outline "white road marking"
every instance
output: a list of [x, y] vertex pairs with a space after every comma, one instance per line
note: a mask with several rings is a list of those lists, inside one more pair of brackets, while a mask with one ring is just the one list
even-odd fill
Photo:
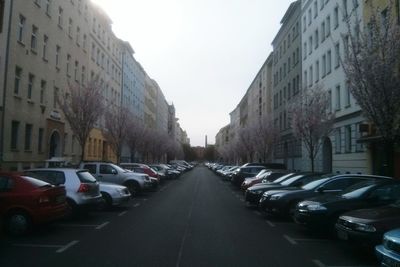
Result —
[[240, 198], [240, 201], [242, 202], [246, 201], [242, 198]]
[[74, 240], [63, 247], [57, 250], [56, 253], [61, 253], [65, 251], [78, 243], [80, 242], [78, 240]]
[[33, 244], [13, 244], [13, 246], [22, 247], [40, 248], [60, 248], [64, 246], [60, 245], [49, 245]]
[[315, 259], [311, 261], [313, 262], [313, 263], [319, 267], [325, 267], [327, 266], [320, 261]]
[[95, 228], [97, 230], [99, 230], [103, 228], [109, 224], [111, 222], [108, 221], [100, 225]]
[[297, 245], [297, 242], [293, 239], [290, 237], [286, 235], [283, 235], [283, 236], [287, 241], [293, 245]]
[[132, 207], [136, 207], [134, 208], [141, 206], [139, 205], [141, 204], [137, 203]]
[[144, 202], [148, 200], [149, 199], [145, 198], [143, 200]]
[[119, 212], [118, 216], [123, 216], [129, 211], [125, 211], [120, 213]]
[[56, 224], [57, 226], [66, 227], [96, 227], [99, 225], [94, 225], [78, 224]]
[[271, 227], [275, 227], [275, 224], [268, 220], [266, 220], [266, 223]]

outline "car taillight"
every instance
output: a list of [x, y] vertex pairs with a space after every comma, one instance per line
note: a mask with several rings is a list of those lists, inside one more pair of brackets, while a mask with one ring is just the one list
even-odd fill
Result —
[[77, 192], [80, 193], [88, 193], [90, 190], [90, 186], [87, 184], [80, 184], [80, 186]]

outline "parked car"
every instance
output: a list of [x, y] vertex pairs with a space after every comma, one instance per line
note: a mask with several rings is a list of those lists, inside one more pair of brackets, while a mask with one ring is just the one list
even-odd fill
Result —
[[395, 267], [400, 266], [400, 228], [399, 228], [392, 230], [384, 234], [383, 243], [382, 245], [379, 245], [375, 248], [378, 259], [381, 261], [381, 266], [391, 267]]
[[250, 166], [248, 167], [242, 167], [236, 170], [232, 176], [231, 183], [239, 188], [241, 184], [242, 184], [245, 179], [246, 178], [255, 176], [263, 170], [266, 168], [263, 166]]
[[254, 185], [260, 184], [262, 183], [273, 182], [277, 179], [288, 174], [287, 171], [283, 170], [269, 170], [265, 169], [264, 172], [260, 172], [257, 176], [249, 178], [246, 178], [243, 182], [241, 186], [241, 189], [245, 192], [246, 190]]
[[167, 168], [157, 164], [151, 164], [153, 165], [148, 165], [150, 168], [157, 172], [158, 176], [161, 177], [161, 180], [167, 179], [171, 179], [172, 177], [172, 173], [169, 172]]
[[153, 186], [151, 180], [147, 174], [136, 173], [123, 169], [115, 164], [102, 162], [85, 162], [80, 164], [80, 167], [86, 169], [100, 181], [112, 183], [122, 185], [127, 187], [131, 195], [134, 196], [138, 195], [141, 192], [152, 188]]
[[355, 184], [347, 188], [337, 195], [323, 195], [308, 199], [299, 203], [294, 213], [294, 218], [296, 223], [315, 229], [322, 229], [333, 228], [340, 215], [348, 211], [365, 208], [379, 207], [393, 203], [400, 199], [400, 181], [388, 179], [374, 179]]
[[26, 175], [21, 175], [14, 173], [6, 173], [2, 172], [0, 175], [0, 221], [3, 221], [3, 225], [6, 231], [14, 235], [20, 235], [25, 233], [30, 229], [32, 225], [53, 221], [61, 218], [66, 215], [68, 208], [66, 202], [66, 189], [62, 186], [53, 186], [48, 183]]
[[337, 236], [341, 239], [368, 245], [375, 245], [382, 241], [383, 235], [386, 232], [400, 226], [400, 201], [386, 206], [368, 209], [363, 209], [346, 212], [340, 216], [336, 224]]
[[112, 208], [110, 207], [120, 206], [126, 203], [131, 199], [131, 195], [127, 187], [115, 184], [103, 182], [99, 182], [100, 193], [101, 193], [103, 200], [103, 207], [107, 209]]
[[286, 165], [281, 163], [247, 163], [241, 166], [241, 167], [258, 166], [262, 166], [266, 168], [267, 169], [279, 169], [286, 170]]
[[86, 170], [81, 169], [63, 168], [41, 168], [39, 169], [31, 169], [24, 172], [26, 175], [30, 175], [36, 178], [54, 185], [61, 185], [65, 186], [67, 203], [72, 212], [93, 210], [97, 209], [103, 200], [103, 199], [100, 193], [99, 184], [95, 178]]
[[149, 166], [145, 164], [137, 163], [120, 163], [120, 167], [124, 169], [130, 170], [137, 173], [142, 173], [146, 174], [151, 177], [156, 178], [159, 180], [159, 177], [156, 171], [154, 170]]
[[378, 176], [355, 174], [347, 174], [343, 175], [332, 176], [332, 175], [321, 176], [321, 178], [304, 185], [300, 188], [296, 187], [287, 188], [283, 190], [274, 190], [265, 192], [261, 198], [259, 205], [260, 209], [269, 213], [286, 216], [292, 216], [298, 203], [306, 199], [326, 194], [338, 194], [352, 185], [363, 181], [375, 179], [390, 179], [392, 178]]
[[286, 174], [275, 180], [271, 182], [266, 182], [258, 184], [248, 188], [245, 193], [245, 198], [247, 205], [252, 206], [258, 206], [263, 193], [272, 190], [282, 189], [294, 187], [300, 187], [303, 185], [308, 183], [321, 177], [322, 173], [302, 172], [304, 173], [292, 173]]

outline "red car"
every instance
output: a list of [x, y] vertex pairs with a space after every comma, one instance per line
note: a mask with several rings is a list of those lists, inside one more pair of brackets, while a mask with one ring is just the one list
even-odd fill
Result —
[[14, 235], [20, 235], [28, 231], [32, 225], [48, 222], [64, 217], [67, 213], [66, 194], [66, 189], [62, 186], [54, 186], [48, 183], [31, 177], [13, 173], [0, 172], [0, 218], [6, 231]]

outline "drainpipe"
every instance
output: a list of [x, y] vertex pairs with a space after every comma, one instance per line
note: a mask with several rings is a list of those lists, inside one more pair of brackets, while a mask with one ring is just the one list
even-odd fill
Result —
[[[5, 63], [4, 77], [3, 90], [3, 97], [2, 110], [2, 114], [0, 132], [0, 163], [4, 163], [4, 143], [5, 115], [6, 94], [7, 90], [7, 76], [8, 70], [9, 52], [10, 42], [11, 26], [12, 18], [13, 4], [13, 0], [10, 0], [9, 16], [8, 23], [7, 39], [6, 42], [7, 42], [6, 51], [5, 56], [6, 54]], [[1, 169], [1, 164], [0, 167]]]

